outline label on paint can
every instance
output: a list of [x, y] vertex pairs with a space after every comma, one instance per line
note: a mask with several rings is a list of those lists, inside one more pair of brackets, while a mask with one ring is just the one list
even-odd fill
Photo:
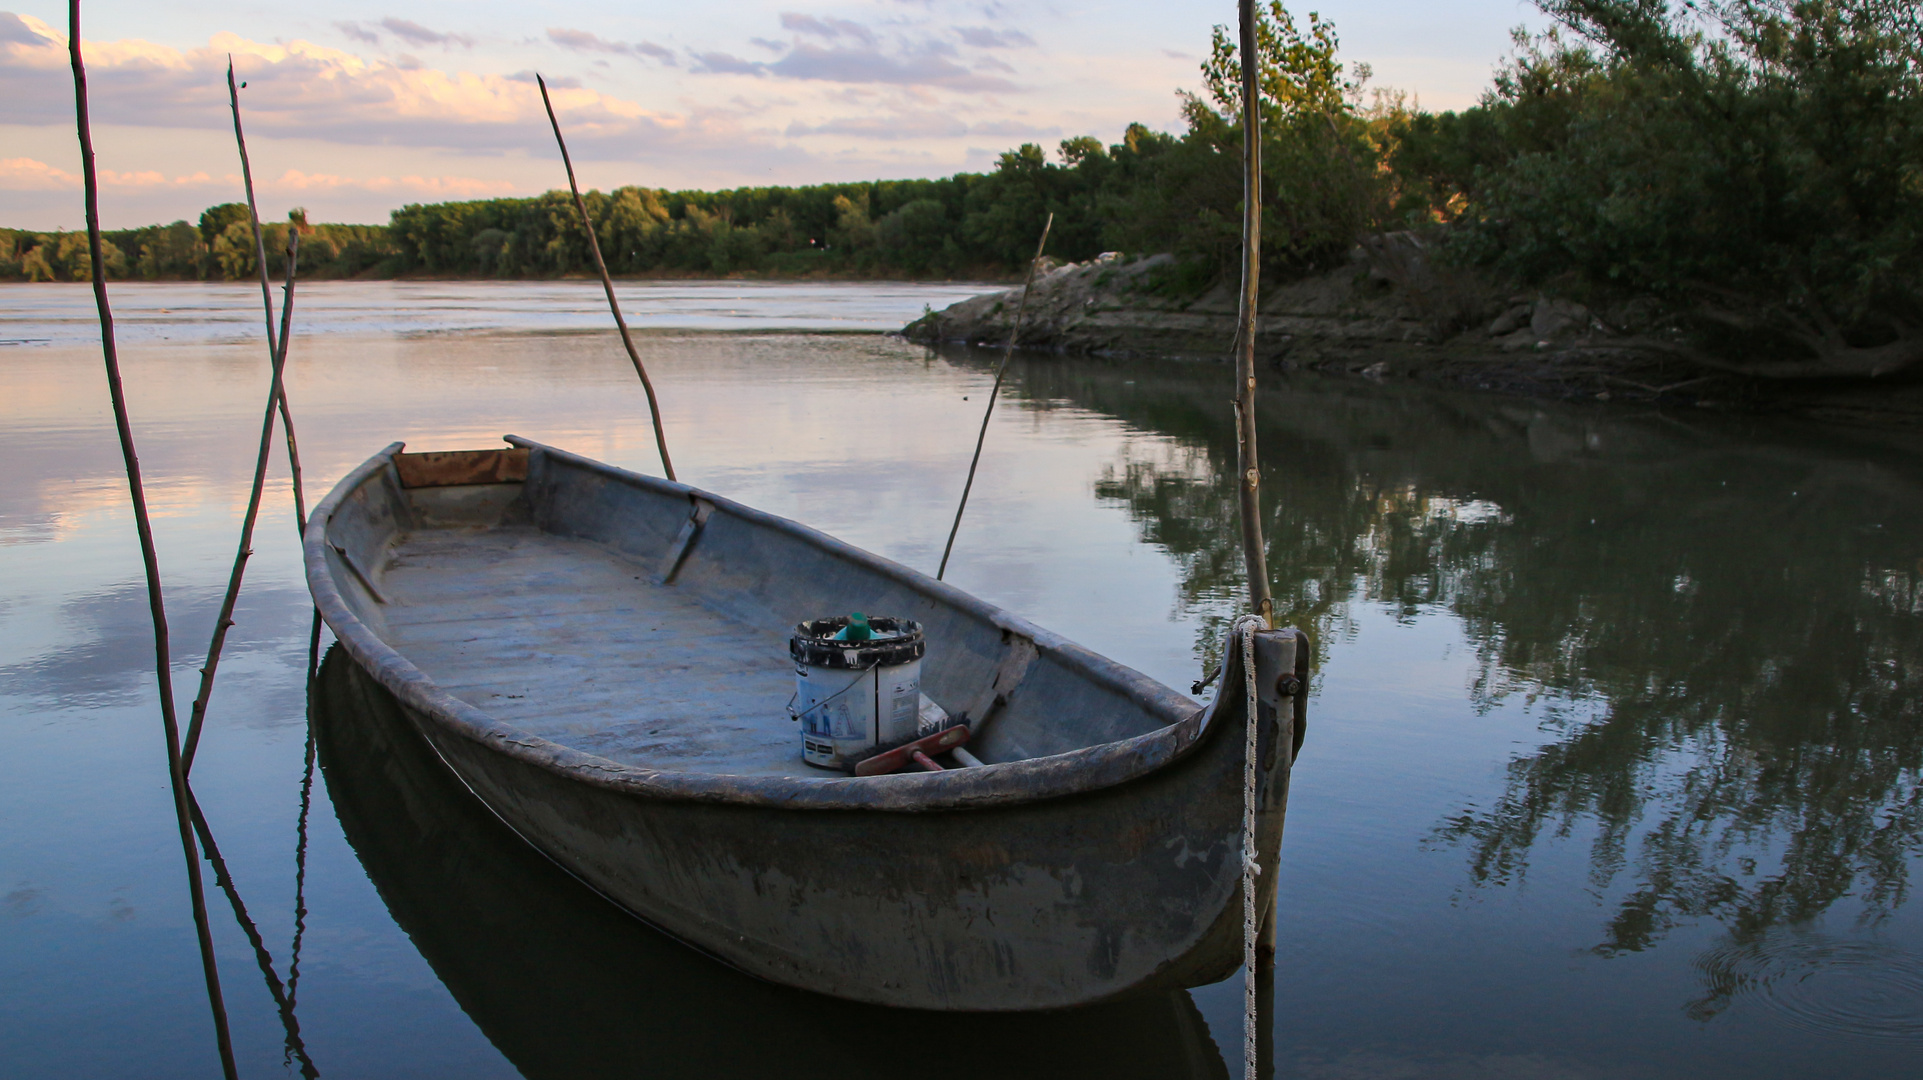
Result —
[[849, 621], [843, 617], [800, 623], [789, 645], [796, 667], [796, 692], [791, 712], [802, 723], [803, 760], [820, 767], [850, 770], [856, 762], [880, 750], [911, 741], [920, 734], [920, 664], [925, 648], [919, 625], [909, 620], [875, 617], [868, 621], [874, 637], [859, 643], [831, 640]]

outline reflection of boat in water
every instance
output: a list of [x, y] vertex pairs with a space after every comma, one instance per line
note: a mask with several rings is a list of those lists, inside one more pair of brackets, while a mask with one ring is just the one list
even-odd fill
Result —
[[344, 832], [391, 912], [466, 1012], [505, 1056], [528, 1077], [757, 1075], [770, 1077], [977, 1076], [1227, 1077], [1227, 1069], [1187, 993], [1177, 991], [1073, 1010], [951, 1018], [840, 1001], [755, 980], [705, 958], [628, 917], [528, 847], [461, 786], [414, 733], [398, 702], [336, 647], [316, 680], [312, 714], [327, 787]]
[[[531, 443], [518, 449], [401, 456], [397, 443], [350, 474], [316, 510], [305, 539], [308, 574], [317, 605], [354, 661], [394, 694], [444, 762], [516, 832], [617, 904], [707, 953], [773, 982], [879, 1004], [977, 1012], [1058, 1008], [1216, 981], [1241, 966], [1245, 695], [1228, 691], [1205, 709], [1161, 684], [941, 583], [783, 519], [668, 481], [636, 475]], [[801, 762], [798, 733], [783, 707], [795, 682], [785, 634], [801, 620], [853, 608], [911, 618], [927, 629], [922, 691], [974, 731], [969, 745], [986, 765], [890, 776], [832, 777]], [[1296, 635], [1257, 635], [1259, 910], [1271, 911], [1290, 759], [1282, 717], [1300, 721]], [[1240, 650], [1229, 649], [1223, 686], [1243, 686]]]

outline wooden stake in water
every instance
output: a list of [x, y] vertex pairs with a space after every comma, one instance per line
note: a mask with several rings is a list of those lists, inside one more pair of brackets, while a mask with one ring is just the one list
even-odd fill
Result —
[[596, 231], [576, 181], [570, 158], [544, 80], [537, 73], [537, 83], [562, 156], [572, 195], [588, 239], [589, 245], [623, 344], [642, 383], [648, 402], [659, 454], [666, 477], [673, 482], [676, 478], [667, 447], [655, 390], [634, 345], [617, 300], [610, 276], [598, 244]]
[[[1242, 539], [1252, 607], [1263, 628], [1272, 628], [1274, 615], [1262, 532], [1255, 413], [1255, 340], [1259, 278], [1261, 202], [1260, 112], [1256, 24], [1253, 0], [1239, 0], [1239, 22], [1244, 150], [1244, 199], [1240, 306], [1236, 339], [1238, 383], [1235, 405], [1238, 435], [1238, 461]], [[1245, 1013], [1244, 1050], [1245, 1078], [1257, 1080], [1261, 1013], [1258, 991], [1257, 941], [1259, 922], [1256, 911], [1254, 734], [1255, 686], [1253, 679], [1253, 649], [1245, 648], [1251, 726], [1245, 771], [1243, 904], [1244, 908]], [[1245, 644], [1252, 641], [1253, 626], [1244, 635]]]
[[1238, 434], [1238, 481], [1245, 567], [1253, 610], [1273, 626], [1273, 604], [1268, 577], [1261, 516], [1255, 409], [1256, 398], [1255, 351], [1262, 209], [1261, 136], [1257, 46], [1253, 0], [1240, 0], [1240, 44], [1244, 148], [1242, 254], [1240, 301], [1236, 341], [1238, 382], [1235, 404]]
[[[276, 412], [285, 410], [283, 383], [287, 338], [291, 330], [291, 309], [297, 270], [298, 229], [288, 230], [287, 265], [287, 287], [283, 305], [281, 333], [275, 336], [272, 304], [260, 225], [255, 208], [250, 172], [240, 120], [238, 90], [231, 62], [227, 73], [237, 141], [243, 166], [269, 338], [270, 385], [258, 443], [256, 464], [236, 555], [200, 674], [199, 688], [193, 703], [183, 750], [183, 772], [191, 771], [224, 644], [252, 550], [251, 543], [262, 497], [271, 448]], [[290, 427], [290, 457], [293, 452]]]
[[191, 820], [186, 773], [183, 769], [171, 678], [170, 644], [156, 549], [119, 368], [111, 310], [106, 289], [106, 267], [99, 223], [98, 190], [83, 57], [79, 0], [69, 0], [69, 49], [75, 89], [77, 131], [81, 152], [92, 283], [102, 334], [103, 358], [142, 556], [154, 633], [156, 673], [175, 814], [188, 874], [190, 896], [199, 948], [223, 1071], [228, 1080], [236, 1080], [237, 1071], [207, 916], [198, 852]]
[[957, 511], [938, 569], [937, 580], [941, 580], [945, 573], [976, 473], [989, 424], [1009, 360], [1018, 341], [1027, 300], [1052, 224], [1053, 215], [1051, 211], [1046, 218], [1043, 230], [1026, 276], [1008, 341], [996, 370], [996, 374]]

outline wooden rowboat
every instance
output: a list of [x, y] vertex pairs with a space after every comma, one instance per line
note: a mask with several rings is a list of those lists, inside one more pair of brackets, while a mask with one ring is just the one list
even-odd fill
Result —
[[[537, 850], [632, 914], [728, 964], [773, 982], [869, 1003], [942, 1010], [999, 1011], [1058, 1008], [1220, 980], [1242, 963], [1241, 824], [1247, 712], [1240, 647], [1228, 647], [1218, 700], [1207, 706], [938, 581], [794, 523], [708, 493], [509, 436], [510, 449], [413, 454], [393, 444], [347, 476], [315, 511], [305, 535], [305, 563], [314, 600], [348, 655], [398, 700], [413, 726], [475, 795]], [[853, 609], [917, 620], [927, 636], [923, 692], [969, 731], [978, 766], [860, 778], [822, 771], [801, 761], [799, 729], [785, 710], [795, 684], [785, 639], [799, 621]], [[1259, 911], [1271, 912], [1291, 760], [1303, 729], [1307, 648], [1292, 631], [1256, 634]]]

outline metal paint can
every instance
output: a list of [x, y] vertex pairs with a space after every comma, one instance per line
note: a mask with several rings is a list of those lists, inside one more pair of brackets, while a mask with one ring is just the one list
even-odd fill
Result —
[[811, 620], [797, 625], [789, 645], [796, 672], [796, 692], [789, 711], [802, 725], [803, 757], [807, 764], [849, 771], [862, 758], [918, 738], [921, 705], [920, 668], [926, 645], [918, 622], [876, 616], [867, 620], [873, 636], [863, 641], [834, 641], [834, 636], [850, 624], [847, 616]]

